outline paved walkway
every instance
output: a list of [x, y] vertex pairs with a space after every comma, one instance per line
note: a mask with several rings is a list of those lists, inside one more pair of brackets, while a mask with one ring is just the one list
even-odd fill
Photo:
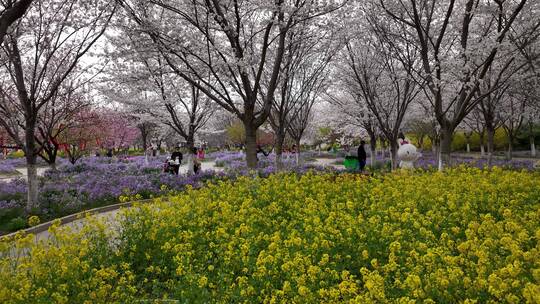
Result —
[[[117, 228], [118, 221], [116, 219], [118, 214], [121, 209], [117, 209], [108, 212], [100, 213], [92, 215], [92, 216], [103, 220], [106, 224], [112, 228]], [[62, 227], [71, 227], [72, 231], [76, 232], [83, 228], [86, 222], [86, 218], [82, 218], [72, 222], [62, 225]], [[46, 230], [45, 231], [35, 234], [35, 240], [37, 241], [46, 240], [50, 238], [50, 233]]]
[[[21, 168], [16, 168], [16, 172], [17, 170], [20, 174], [21, 175], [16, 175], [4, 176], [0, 175], [0, 181], [7, 182], [9, 182], [15, 179], [17, 179], [22, 178], [26, 180], [28, 175], [27, 173], [27, 169], [28, 168], [25, 167]], [[38, 167], [37, 170], [37, 175], [39, 176], [43, 176], [43, 174], [50, 168], [46, 167]]]
[[[220, 172], [224, 170], [224, 168], [222, 167], [217, 167], [216, 168], [214, 160], [209, 162], [202, 162], [201, 165], [201, 169], [204, 170], [212, 170]], [[182, 174], [186, 174], [188, 171], [188, 165], [186, 164], [184, 164], [180, 166], [179, 173]]]
[[310, 164], [317, 165], [325, 167], [332, 167], [338, 169], [343, 169], [345, 168], [344, 165], [340, 164], [336, 164], [336, 158], [315, 158], [315, 160], [314, 162], [310, 162]]

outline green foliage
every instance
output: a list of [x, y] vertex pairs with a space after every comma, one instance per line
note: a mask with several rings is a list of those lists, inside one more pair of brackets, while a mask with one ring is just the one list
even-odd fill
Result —
[[24, 217], [17, 217], [11, 219], [7, 226], [7, 231], [16, 231], [27, 227], [27, 222]]
[[516, 146], [517, 147], [524, 149], [529, 149], [530, 147], [530, 135], [532, 134], [537, 145], [540, 146], [540, 124], [534, 124], [532, 127], [532, 132], [531, 132], [529, 124], [525, 124], [519, 131], [517, 135], [517, 139]]
[[25, 155], [23, 151], [21, 150], [15, 150], [17, 151], [13, 151], [9, 153], [7, 157], [10, 158], [14, 159], [15, 158], [23, 158]]
[[246, 138], [245, 134], [245, 130], [244, 126], [241, 121], [237, 121], [225, 129], [227, 130], [227, 132], [228, 140], [234, 144], [241, 144], [245, 142], [245, 138]]

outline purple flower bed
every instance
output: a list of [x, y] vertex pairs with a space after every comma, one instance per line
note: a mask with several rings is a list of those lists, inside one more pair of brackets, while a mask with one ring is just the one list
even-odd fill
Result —
[[[535, 160], [532, 159], [528, 160], [515, 159], [509, 160], [498, 158], [493, 158], [490, 166], [495, 166], [507, 169], [516, 170], [534, 170]], [[488, 166], [488, 162], [487, 158], [480, 158], [469, 156], [452, 156], [452, 166], [466, 165], [479, 168], [484, 168]], [[426, 170], [433, 169], [438, 167], [436, 156], [432, 152], [428, 152], [423, 154], [421, 158], [416, 162], [415, 166]]]
[[0, 162], [0, 175], [10, 175], [19, 174], [19, 173], [12, 164], [4, 161]]
[[238, 152], [229, 152], [225, 151], [223, 152], [217, 152], [213, 153], [213, 158], [214, 156], [216, 166], [219, 167], [224, 167], [229, 166], [233, 163], [238, 162], [242, 162], [245, 157], [244, 153], [240, 151]]
[[[44, 215], [43, 218], [53, 218], [90, 208], [116, 203], [121, 195], [129, 195], [140, 194], [142, 198], [148, 198], [153, 195], [159, 195], [165, 192], [184, 189], [186, 185], [198, 186], [200, 182], [214, 178], [214, 172], [202, 172], [196, 175], [188, 176], [184, 175], [178, 176], [162, 173], [164, 158], [151, 158], [146, 161], [144, 157], [136, 157], [123, 159], [101, 158], [91, 157], [79, 160], [74, 166], [67, 162], [63, 162], [57, 166], [57, 171], [48, 170], [39, 180], [39, 202], [40, 210], [35, 210]], [[18, 179], [10, 182], [0, 182], [0, 222], [6, 222], [16, 217], [22, 217], [26, 200], [27, 185], [25, 180]]]
[[[145, 158], [141, 156], [129, 157], [120, 159], [100, 157], [92, 157], [81, 159], [74, 165], [64, 160], [59, 161], [58, 170], [45, 172], [44, 176], [39, 178], [40, 193], [39, 197], [40, 213], [44, 214], [43, 219], [53, 218], [90, 208], [102, 206], [119, 202], [119, 196], [131, 196], [137, 194], [144, 198], [166, 194], [170, 191], [181, 191], [188, 185], [197, 187], [210, 180], [221, 179], [234, 179], [239, 176], [254, 175], [265, 177], [278, 171], [275, 165], [275, 155], [271, 154], [266, 157], [259, 153], [259, 162], [257, 170], [251, 170], [246, 167], [243, 152], [215, 152], [216, 162], [220, 162], [224, 167], [224, 172], [204, 171], [196, 175], [183, 175], [177, 176], [163, 173], [163, 165], [167, 156]], [[26, 199], [26, 182], [22, 179], [17, 179], [10, 182], [0, 182], [0, 222], [23, 216], [23, 212]], [[296, 159], [294, 154], [283, 158], [284, 170], [304, 174], [309, 170], [324, 171], [337, 171], [329, 167], [325, 168], [313, 165], [303, 161], [301, 166], [296, 165]], [[493, 165], [511, 169], [533, 169], [534, 161], [513, 160], [509, 162], [501, 159], [494, 159]], [[430, 169], [436, 168], [435, 156], [426, 152], [417, 163], [417, 168]], [[454, 164], [464, 164], [480, 167], [486, 166], [486, 160], [469, 157], [456, 157]], [[376, 164], [381, 167], [387, 166], [388, 158], [376, 157]], [[301, 157], [312, 157], [307, 153], [303, 153]]]
[[[5, 165], [5, 166], [9, 166], [17, 168], [26, 166], [26, 160], [23, 156], [19, 158], [9, 158], [2, 160], [0, 160], [0, 166]], [[44, 160], [38, 157], [37, 160], [37, 164], [40, 166], [46, 166], [47, 164]], [[58, 157], [57, 162], [58, 163], [66, 161]]]
[[[59, 164], [56, 171], [48, 170], [39, 180], [39, 202], [40, 210], [35, 211], [42, 214], [42, 220], [54, 218], [91, 208], [117, 203], [120, 196], [130, 196], [138, 194], [142, 199], [165, 194], [171, 191], [180, 191], [189, 185], [197, 188], [206, 181], [218, 179], [233, 179], [241, 175], [252, 175], [267, 176], [276, 172], [274, 165], [274, 156], [265, 157], [259, 161], [259, 169], [255, 171], [248, 170], [243, 160], [238, 160], [238, 153], [223, 153], [222, 158], [226, 159], [227, 166], [223, 172], [217, 172], [210, 170], [200, 172], [195, 175], [183, 175], [179, 176], [163, 173], [163, 167], [166, 157], [154, 157], [146, 158], [142, 156], [124, 158], [120, 159], [100, 157], [90, 157], [81, 159], [74, 165], [64, 161]], [[0, 221], [6, 221], [18, 217], [23, 217], [27, 189], [26, 180], [18, 179], [10, 182], [0, 182]], [[313, 166], [296, 166], [293, 158], [284, 161], [287, 169], [302, 174], [311, 169], [318, 170], [324, 169]]]
[[[226, 173], [228, 174], [229, 178], [239, 176], [257, 175], [262, 177], [266, 177], [279, 171], [276, 166], [276, 156], [273, 152], [266, 156], [262, 154], [258, 154], [258, 167], [256, 171], [248, 168], [244, 159], [244, 154], [241, 152], [222, 152], [219, 158], [216, 159], [216, 164], [220, 161], [220, 166], [224, 167]], [[309, 170], [324, 172], [336, 172], [339, 170], [329, 167], [323, 167], [308, 163], [307, 159], [311, 158], [313, 154], [307, 153], [301, 153], [301, 165], [297, 165], [295, 154], [290, 153], [288, 154], [284, 154], [282, 158], [283, 170], [290, 172], [294, 172], [298, 174], [304, 174]]]
[[[214, 152], [216, 167], [222, 167], [229, 168], [235, 170], [242, 167], [245, 167], [245, 156], [244, 152], [223, 152]], [[270, 153], [268, 156], [264, 156], [261, 152], [258, 155], [259, 160], [258, 165], [259, 169], [266, 169], [264, 168], [275, 166], [276, 159], [276, 155], [274, 153]], [[282, 157], [282, 162], [285, 169], [292, 169], [296, 167], [296, 155], [293, 153], [284, 153]], [[308, 160], [314, 157], [314, 153], [310, 152], [300, 153], [301, 161], [303, 164]]]

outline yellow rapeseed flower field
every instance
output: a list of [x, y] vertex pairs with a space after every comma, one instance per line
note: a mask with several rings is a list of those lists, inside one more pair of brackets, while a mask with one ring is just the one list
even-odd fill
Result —
[[373, 177], [345, 174], [278, 174], [265, 179], [241, 178], [234, 182], [219, 182], [166, 199], [158, 199], [152, 204], [139, 205], [123, 211], [119, 229], [111, 231], [103, 223], [90, 219], [87, 227], [76, 233], [55, 225], [50, 231], [56, 238], [36, 244], [31, 236], [21, 236], [15, 241], [0, 244], [0, 303], [132, 303], [137, 300], [171, 299], [181, 303], [406, 303], [540, 303], [540, 174], [497, 169], [485, 170], [461, 167], [440, 173], [426, 172], [403, 172]]

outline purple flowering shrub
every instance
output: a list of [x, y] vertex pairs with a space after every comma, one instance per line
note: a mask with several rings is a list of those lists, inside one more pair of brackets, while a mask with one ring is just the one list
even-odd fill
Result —
[[9, 182], [0, 182], [0, 224], [8, 223], [11, 219], [16, 218], [20, 216], [24, 213], [24, 203], [26, 199], [26, 182], [22, 179], [16, 179]]
[[[196, 175], [183, 175], [177, 176], [163, 173], [163, 166], [165, 158], [152, 158], [136, 157], [121, 159], [91, 157], [82, 159], [73, 165], [68, 162], [63, 162], [57, 166], [57, 171], [47, 170], [39, 180], [39, 206], [42, 219], [51, 219], [83, 210], [119, 202], [119, 197], [138, 194], [142, 199], [184, 189], [188, 185], [196, 187], [206, 180], [226, 177], [226, 174], [217, 174], [212, 171], [203, 171]], [[0, 220], [5, 221], [23, 214], [26, 198], [27, 185], [25, 180], [19, 179], [8, 182], [0, 182]]]
[[41, 190], [42, 195], [41, 206], [50, 210], [54, 208], [54, 212], [79, 210], [81, 205], [88, 207], [97, 207], [116, 202], [121, 195], [133, 195], [138, 194], [143, 198], [149, 198], [154, 195], [164, 194], [162, 188], [169, 190], [182, 190], [187, 185], [197, 186], [201, 180], [213, 178], [214, 174], [203, 172], [196, 175], [183, 175], [177, 176], [163, 173], [164, 158], [153, 158], [135, 157], [123, 159], [117, 159], [93, 157], [84, 159], [74, 165], [68, 164], [59, 167], [57, 171], [46, 171]]
[[[535, 169], [534, 165], [536, 160], [530, 159], [514, 159], [510, 160], [498, 158], [493, 158], [490, 166], [495, 166], [501, 168], [511, 170], [527, 170], [531, 171]], [[487, 158], [470, 156], [458, 155], [453, 154], [451, 162], [453, 167], [457, 167], [463, 165], [482, 169], [488, 167], [488, 163]], [[415, 162], [415, 167], [419, 169], [428, 170], [436, 170], [438, 166], [436, 155], [429, 151], [427, 152], [422, 152], [422, 156]], [[384, 158], [378, 155], [376, 156], [374, 168], [371, 169], [375, 171], [381, 170], [386, 171], [390, 171], [391, 167], [390, 157], [386, 154]], [[370, 168], [371, 163], [368, 156], [367, 163], [367, 167]]]
[[0, 161], [0, 175], [16, 175], [20, 173], [16, 170], [16, 168], [11, 163], [3, 161]]
[[224, 152], [217, 152], [213, 153], [213, 156], [215, 160], [215, 163], [216, 167], [224, 167], [229, 166], [234, 163], [238, 163], [243, 162], [243, 161], [245, 157], [244, 153], [242, 151], [236, 152], [222, 151]]
[[[242, 152], [238, 153], [237, 152], [228, 154], [224, 153], [219, 160], [223, 163], [219, 164], [224, 167], [229, 176], [246, 176], [255, 174], [261, 177], [266, 177], [279, 171], [276, 165], [276, 154], [270, 153], [267, 157], [262, 154], [258, 154], [258, 166], [256, 171], [248, 168], [244, 159], [244, 156]], [[282, 161], [282, 170], [303, 174], [310, 170], [327, 172], [328, 171], [336, 171], [335, 169], [328, 167], [324, 167], [311, 164], [307, 161], [313, 156], [311, 154], [303, 153], [300, 154], [302, 164], [298, 165], [296, 159], [296, 155], [291, 153], [283, 154]], [[218, 161], [216, 158], [216, 165]]]
[[[83, 210], [111, 204], [119, 202], [119, 196], [136, 196], [143, 199], [184, 190], [186, 186], [198, 187], [209, 181], [219, 179], [233, 179], [243, 175], [255, 175], [265, 177], [276, 172], [275, 161], [275, 155], [271, 154], [267, 157], [260, 155], [259, 166], [257, 170], [248, 170], [242, 155], [238, 153], [222, 153], [219, 158], [223, 160], [225, 167], [221, 173], [210, 170], [202, 171], [195, 175], [183, 175], [179, 176], [163, 173], [163, 167], [166, 157], [132, 157], [119, 159], [102, 157], [90, 157], [81, 159], [75, 164], [63, 161], [59, 163], [56, 170], [47, 170], [39, 180], [39, 203], [42, 219], [51, 219]], [[0, 182], [0, 215], [12, 216], [23, 214], [26, 198], [26, 181], [19, 179], [8, 183]], [[306, 164], [297, 167], [295, 157], [283, 158], [284, 169], [301, 174], [310, 170], [327, 171], [332, 169]]]
[[[243, 151], [235, 152], [231, 152], [226, 151], [222, 152], [215, 152], [215, 161], [216, 167], [223, 167], [227, 169], [238, 170], [246, 168], [245, 159], [245, 155]], [[258, 169], [266, 169], [269, 167], [274, 167], [276, 163], [276, 156], [273, 152], [266, 156], [261, 153], [258, 154]], [[283, 153], [282, 160], [283, 165], [285, 169], [291, 169], [297, 166], [296, 163], [296, 155], [293, 153]], [[301, 163], [305, 163], [313, 158], [315, 154], [312, 152], [301, 152], [300, 157]]]
[[[524, 160], [522, 159], [514, 159], [510, 160], [498, 158], [493, 158], [491, 164], [493, 166], [511, 170], [527, 170], [531, 171], [534, 170], [534, 166], [535, 160], [531, 159]], [[453, 166], [467, 165], [472, 167], [483, 168], [488, 167], [488, 162], [487, 158], [458, 155], [453, 155], [451, 161]], [[431, 152], [423, 152], [422, 157], [415, 162], [415, 167], [427, 170], [435, 169], [438, 167], [436, 155]]]

